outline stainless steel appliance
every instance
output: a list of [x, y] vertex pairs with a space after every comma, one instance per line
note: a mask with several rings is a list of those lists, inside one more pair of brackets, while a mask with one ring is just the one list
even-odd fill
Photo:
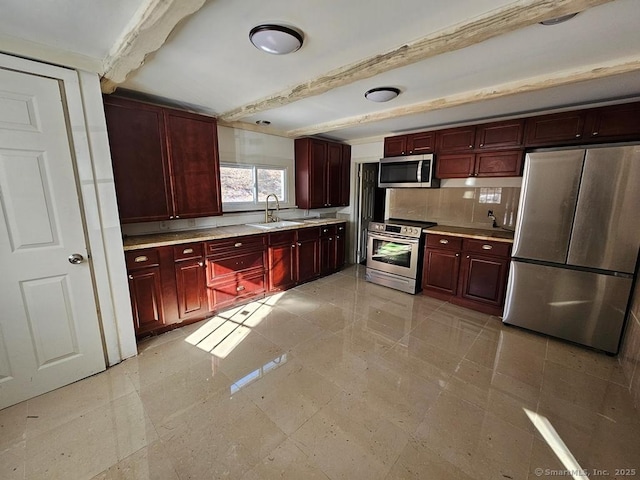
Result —
[[420, 292], [420, 283], [423, 249], [423, 240], [422, 229], [437, 224], [433, 222], [414, 222], [402, 220], [391, 219], [385, 223], [373, 222], [369, 223], [366, 269], [366, 280], [378, 284], [413, 294]]
[[381, 158], [379, 164], [379, 170], [378, 185], [382, 188], [401, 188], [405, 187], [418, 188], [435, 188], [440, 186], [440, 180], [434, 177], [435, 167], [433, 154]]
[[508, 285], [504, 323], [516, 325], [612, 353], [617, 353], [626, 316], [640, 245], [640, 145], [536, 152], [527, 154]]

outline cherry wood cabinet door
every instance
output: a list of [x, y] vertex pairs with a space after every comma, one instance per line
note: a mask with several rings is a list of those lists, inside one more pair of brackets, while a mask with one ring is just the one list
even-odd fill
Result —
[[160, 269], [159, 265], [129, 272], [128, 276], [129, 280], [129, 288], [136, 336], [165, 326], [165, 320], [162, 297], [162, 286]]
[[336, 228], [336, 232], [334, 246], [335, 247], [334, 254], [333, 268], [336, 270], [341, 269], [345, 265], [346, 257], [346, 224], [338, 224]]
[[516, 176], [522, 175], [522, 170], [525, 152], [522, 150], [516, 150], [514, 151], [502, 151], [482, 152], [476, 154], [474, 172], [475, 176], [482, 177], [493, 177]]
[[503, 306], [509, 259], [505, 258], [478, 255], [473, 253], [466, 254], [463, 262], [462, 281], [462, 289], [459, 295], [464, 298], [498, 307]]
[[350, 202], [350, 194], [351, 184], [350, 180], [351, 176], [351, 145], [342, 145], [342, 153], [341, 176], [340, 198], [339, 203], [340, 206], [348, 206]]
[[338, 206], [341, 204], [342, 194], [342, 183], [341, 179], [342, 173], [343, 153], [341, 144], [331, 143], [327, 143], [327, 162], [326, 185], [326, 206]]
[[160, 107], [130, 101], [110, 96], [104, 96], [105, 114], [112, 160], [119, 215], [122, 223], [167, 220], [173, 215], [170, 175], [164, 138], [165, 125], [162, 111]]
[[406, 147], [409, 155], [413, 155], [433, 153], [435, 149], [435, 132], [420, 132], [422, 133], [411, 134], [407, 135], [407, 143]]
[[335, 271], [335, 242], [333, 236], [329, 236], [325, 237], [320, 237], [320, 275], [326, 275]]
[[302, 283], [318, 277], [320, 274], [320, 267], [319, 263], [320, 259], [320, 241], [318, 237], [317, 239], [307, 240], [299, 240], [297, 243], [297, 257], [296, 261], [297, 271], [297, 277], [298, 283]]
[[392, 157], [405, 155], [407, 151], [407, 136], [405, 135], [400, 136], [388, 137], [384, 139], [384, 157]]
[[433, 249], [425, 248], [425, 254], [423, 276], [423, 288], [431, 289], [454, 296], [457, 294], [457, 290], [460, 265], [460, 253], [454, 251]]
[[222, 214], [220, 185], [219, 180], [219, 166], [216, 121], [211, 117], [206, 117], [185, 112], [166, 109], [165, 115], [171, 171], [175, 212], [176, 218], [186, 218], [218, 215]]
[[296, 244], [292, 242], [280, 245], [270, 246], [268, 250], [268, 256], [269, 268], [268, 272], [269, 278], [269, 291], [276, 291], [287, 290], [296, 284]]
[[437, 131], [436, 134], [437, 149], [438, 153], [445, 153], [467, 151], [473, 150], [475, 145], [475, 139], [476, 127], [474, 124], [473, 126], [461, 127]]
[[440, 179], [451, 178], [465, 178], [474, 175], [475, 153], [467, 153], [465, 154], [451, 154], [439, 155], [436, 159], [436, 167], [435, 176]]
[[204, 316], [208, 311], [208, 305], [206, 293], [206, 280], [203, 259], [193, 259], [177, 262], [175, 265], [175, 270], [178, 305], [178, 312], [180, 320], [200, 316]]
[[583, 133], [585, 122], [585, 111], [577, 111], [527, 118], [525, 126], [525, 146], [529, 147], [550, 145], [557, 146], [575, 144], [583, 141]]
[[478, 125], [476, 135], [476, 148], [482, 150], [488, 150], [523, 147], [524, 125], [524, 118], [518, 120], [514, 120]]
[[587, 135], [591, 141], [603, 142], [604, 141], [613, 141], [636, 140], [640, 137], [640, 102], [598, 108], [589, 111], [587, 115], [586, 128]]

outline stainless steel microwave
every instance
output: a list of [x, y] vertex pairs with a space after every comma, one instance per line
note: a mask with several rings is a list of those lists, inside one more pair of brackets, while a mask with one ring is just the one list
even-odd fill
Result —
[[440, 186], [440, 180], [434, 177], [435, 171], [434, 154], [425, 154], [419, 155], [396, 157], [389, 157], [380, 159], [379, 166], [378, 186], [382, 188], [436, 188]]

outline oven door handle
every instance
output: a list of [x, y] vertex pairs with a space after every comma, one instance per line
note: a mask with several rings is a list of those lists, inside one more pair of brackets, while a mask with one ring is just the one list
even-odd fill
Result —
[[369, 237], [385, 241], [389, 241], [398, 240], [414, 244], [419, 244], [420, 239], [412, 237], [406, 237], [398, 235], [390, 236], [392, 235], [382, 235], [370, 232], [368, 234]]

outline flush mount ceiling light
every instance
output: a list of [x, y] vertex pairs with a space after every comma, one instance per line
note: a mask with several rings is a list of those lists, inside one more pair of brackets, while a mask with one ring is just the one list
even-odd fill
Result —
[[249, 35], [250, 40], [255, 47], [263, 51], [272, 54], [281, 55], [294, 52], [301, 48], [303, 41], [303, 36], [301, 32], [293, 28], [281, 25], [269, 24], [263, 24], [252, 28]]
[[395, 98], [399, 95], [400, 91], [399, 89], [391, 87], [380, 87], [368, 90], [364, 95], [368, 100], [376, 102], [386, 102], [391, 100]]
[[567, 21], [571, 19], [576, 16], [578, 13], [577, 11], [576, 13], [574, 13], [562, 16], [539, 22], [541, 25], [550, 26], [559, 24]]
[[258, 125], [267, 126], [271, 124], [271, 122], [267, 120], [257, 120], [255, 123]]

